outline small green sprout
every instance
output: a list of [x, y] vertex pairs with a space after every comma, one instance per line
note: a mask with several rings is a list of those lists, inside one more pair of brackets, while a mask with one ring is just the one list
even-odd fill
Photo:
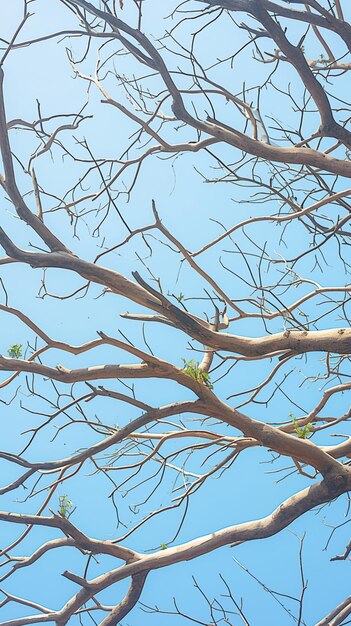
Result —
[[160, 549], [163, 550], [167, 549], [167, 547], [168, 547], [166, 543], [161, 543], [160, 545]]
[[18, 359], [22, 357], [23, 356], [22, 349], [22, 344], [14, 344], [9, 347], [8, 352], [9, 357], [12, 358]]
[[306, 425], [302, 427], [298, 426], [297, 419], [292, 413], [289, 413], [289, 415], [292, 419], [292, 422], [294, 426], [294, 430], [298, 438], [307, 439], [310, 434], [312, 429], [312, 425], [311, 423], [307, 423]]
[[187, 362], [183, 357], [182, 359], [184, 364], [183, 371], [188, 375], [195, 379], [198, 382], [205, 385], [210, 389], [213, 389], [213, 386], [210, 381], [210, 377], [208, 373], [200, 369], [199, 363], [192, 359]]
[[180, 303], [184, 298], [185, 297], [183, 293], [181, 292], [180, 292], [177, 298]]
[[65, 518], [69, 517], [69, 516], [72, 511], [73, 507], [73, 503], [72, 501], [68, 499], [67, 495], [62, 495], [64, 496], [59, 496], [59, 507], [58, 511], [61, 516]]

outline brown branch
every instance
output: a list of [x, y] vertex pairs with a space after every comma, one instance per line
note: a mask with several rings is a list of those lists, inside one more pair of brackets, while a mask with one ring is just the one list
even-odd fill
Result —
[[101, 623], [100, 626], [116, 626], [128, 614], [138, 601], [142, 592], [146, 578], [146, 574], [140, 573], [132, 576], [130, 587], [125, 597], [111, 612]]
[[10, 145], [8, 137], [3, 90], [4, 76], [3, 68], [0, 68], [0, 149], [2, 157], [5, 175], [3, 185], [16, 209], [18, 216], [33, 228], [33, 229], [52, 251], [59, 251], [71, 254], [68, 249], [44, 224], [41, 219], [32, 213], [25, 203], [18, 189], [16, 182]]

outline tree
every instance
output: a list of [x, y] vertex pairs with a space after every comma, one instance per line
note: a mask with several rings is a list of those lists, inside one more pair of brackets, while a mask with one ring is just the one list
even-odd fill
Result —
[[[344, 1], [197, 0], [161, 3], [144, 0], [56, 0], [50, 3], [27, 1], [6, 5], [0, 66], [0, 137], [2, 164], [1, 272], [3, 333], [0, 362], [3, 415], [2, 486], [1, 609], [5, 625], [98, 623], [104, 626], [166, 618], [167, 623], [240, 624], [258, 623], [256, 602], [240, 601], [240, 584], [224, 575], [217, 595], [218, 572], [211, 554], [244, 555], [255, 539], [255, 559], [271, 536], [283, 537], [274, 565], [264, 566], [266, 577], [291, 554], [285, 529], [291, 528], [300, 537], [300, 591], [297, 595], [285, 580], [285, 597], [242, 564], [279, 605], [269, 623], [345, 625], [351, 613], [351, 598], [345, 590], [347, 575], [351, 441], [349, 431], [350, 352], [351, 348], [349, 258], [351, 113], [348, 95], [351, 43], [350, 9]], [[186, 606], [182, 583], [171, 577], [174, 606], [163, 604], [159, 589], [145, 584], [159, 572], [187, 572], [199, 563], [213, 570], [210, 593], [193, 579], [205, 605]], [[328, 549], [322, 556], [330, 574], [338, 583], [333, 592], [326, 580], [318, 595], [309, 591], [303, 567], [301, 524]]]

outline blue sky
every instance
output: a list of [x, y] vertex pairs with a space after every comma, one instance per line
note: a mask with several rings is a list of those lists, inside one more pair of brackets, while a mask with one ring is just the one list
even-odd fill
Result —
[[[343, 522], [347, 503], [344, 498], [318, 512], [311, 512], [275, 538], [224, 549], [199, 559], [150, 574], [141, 600], [171, 611], [173, 595], [181, 607], [207, 622], [205, 602], [192, 586], [192, 574], [210, 597], [223, 593], [219, 572], [230, 583], [235, 599], [244, 598], [244, 608], [251, 624], [293, 624], [289, 615], [234, 562], [234, 555], [269, 587], [286, 594], [299, 595], [299, 538], [306, 531], [304, 559], [308, 581], [304, 618], [308, 625], [319, 619], [348, 594], [348, 563], [338, 562], [330, 568], [329, 558], [343, 549], [349, 538], [348, 525], [337, 532], [327, 551], [323, 551], [332, 525]], [[215, 163], [207, 154], [180, 155], [176, 160], [151, 158], [145, 164], [129, 202], [121, 195], [117, 203], [132, 228], [152, 222], [151, 201], [154, 197], [165, 225], [192, 251], [222, 231], [210, 218], [216, 218], [228, 226], [255, 213], [265, 215], [272, 209], [272, 204], [251, 204], [249, 191], [229, 184], [206, 184], [196, 170], [216, 177]], [[308, 479], [294, 475], [281, 482], [270, 471], [290, 464], [284, 459], [271, 466], [269, 452], [254, 449], [242, 454], [230, 470], [218, 480], [211, 480], [192, 498], [186, 523], [177, 539], [178, 543], [229, 525], [269, 514], [281, 501], [309, 484]], [[110, 294], [101, 297], [101, 287], [92, 286], [86, 299], [61, 300], [36, 297], [41, 284], [41, 271], [16, 265], [1, 266], [1, 274], [9, 293], [11, 307], [20, 308], [53, 337], [77, 344], [95, 338], [97, 329], [116, 336], [120, 328], [136, 346], [144, 347], [141, 326], [118, 317], [123, 311], [137, 312], [142, 309]], [[78, 112], [87, 100], [86, 83], [74, 77], [64, 48], [70, 44], [76, 56], [81, 52], [81, 44], [71, 40], [58, 44], [55, 40], [14, 51], [5, 62], [7, 118], [36, 119], [36, 99], [40, 100], [43, 115]], [[39, 561], [29, 573], [25, 569], [6, 582], [6, 589], [58, 609], [77, 589], [60, 575], [65, 568], [81, 574], [86, 560], [68, 547]], [[87, 465], [85, 472], [71, 480], [67, 493], [77, 507], [71, 521], [93, 537], [113, 538], [119, 535], [110, 499], [111, 485], [102, 477], [91, 479], [92, 466]], [[135, 128], [112, 109], [100, 103], [100, 95], [91, 88], [86, 112], [94, 117], [82, 123], [74, 135], [79, 141], [86, 139], [96, 155], [118, 157]], [[22, 387], [11, 406], [2, 406], [3, 436], [6, 448], [17, 453], [27, 438], [19, 435], [50, 410], [46, 403], [30, 396], [21, 377]], [[72, 237], [68, 217], [61, 211], [48, 216], [48, 223], [82, 258], [93, 259], [102, 243], [109, 246], [126, 236], [125, 228], [115, 215], [107, 220], [101, 237], [92, 239], [88, 231], [96, 216], [79, 226], [79, 239]], [[153, 240], [154, 254], [148, 262], [154, 274], [161, 277], [165, 291], [203, 298], [203, 283], [184, 265], [179, 275], [179, 258], [158, 242]], [[55, 427], [42, 433], [27, 454], [30, 460], [58, 458], [96, 441], [96, 436], [83, 426], [74, 425], [63, 430], [53, 442]], [[243, 277], [248, 271], [230, 240], [223, 242], [223, 253], [217, 248], [200, 257], [201, 264], [219, 280], [224, 290], [245, 298], [250, 292], [235, 275], [223, 272], [217, 257]], [[34, 162], [39, 183], [58, 195], [77, 179], [82, 167], [55, 150]], [[36, 0], [30, 7], [35, 13], [23, 32], [21, 39], [78, 25], [73, 16], [61, 3]], [[306, 376], [324, 368], [319, 354], [296, 361], [286, 388], [299, 405], [310, 411], [320, 396], [322, 385], [302, 384]], [[143, 552], [170, 541], [179, 523], [179, 511], [159, 517], [126, 540], [127, 545]], [[182, 357], [189, 357], [187, 337], [156, 324], [146, 328], [148, 341], [157, 355], [180, 366]], [[134, 362], [130, 356], [105, 347], [77, 357], [52, 351], [45, 357], [46, 364], [76, 367], [114, 361]], [[132, 271], [139, 270], [145, 279], [151, 278], [135, 253], [146, 256], [147, 250], [140, 239], [105, 257], [103, 263], [130, 277]], [[223, 398], [244, 388], [248, 379], [252, 385], [264, 379], [271, 367], [265, 360], [249, 370], [242, 363], [215, 390]], [[144, 401], [159, 405], [184, 397], [184, 393], [168, 382], [138, 381], [136, 391]], [[222, 65], [217, 74], [236, 93], [244, 81], [253, 86], [258, 82], [249, 50], [229, 73]], [[300, 411], [277, 392], [267, 409], [264, 404], [247, 408], [249, 416], [273, 422], [286, 421], [290, 411], [299, 416]], [[97, 414], [105, 423], [123, 425], [139, 413], [101, 398], [86, 407], [92, 417]], [[34, 344], [33, 332], [4, 312], [0, 349], [5, 354], [10, 343]], [[198, 52], [205, 61], [227, 54], [231, 47], [232, 25], [223, 19], [219, 38], [198, 43]], [[38, 242], [15, 217], [6, 199], [2, 198], [2, 223], [20, 246]], [[48, 289], [61, 294], [69, 293], [83, 284], [81, 279], [58, 270], [47, 272]], [[181, 617], [141, 614], [137, 607], [124, 622], [125, 626], [185, 623]], [[23, 3], [0, 0], [0, 12], [4, 17], [1, 36], [8, 37], [16, 27]], [[277, 254], [284, 248], [279, 242], [281, 231], [269, 224], [260, 225], [249, 230], [254, 242], [268, 241]], [[11, 132], [12, 149], [25, 160], [38, 146], [28, 132]], [[291, 123], [278, 93], [274, 102], [263, 92], [261, 102], [267, 118], [282, 115], [285, 123]], [[23, 504], [10, 494], [3, 498], [2, 510], [37, 511], [42, 495]], [[345, 275], [332, 265], [314, 273], [313, 278], [326, 284], [345, 284]], [[53, 531], [33, 530], [18, 554], [29, 553], [44, 540], [58, 535]], [[128, 511], [127, 503], [135, 504], [143, 498], [143, 486], [127, 499], [118, 494], [118, 506], [129, 524], [139, 518]], [[145, 30], [155, 35], [162, 31], [161, 6], [154, 2], [148, 14]], [[306, 231], [296, 228], [289, 237], [287, 254], [291, 257], [308, 242]], [[265, 331], [256, 321], [241, 321], [231, 327], [231, 332], [256, 336]], [[27, 608], [11, 604], [2, 611], [2, 621], [29, 613]], [[110, 559], [101, 558], [89, 568], [89, 578], [115, 565]], [[103, 601], [114, 604], [127, 588], [124, 583], [102, 595]], [[168, 500], [171, 477], [149, 506], [157, 507]], [[130, 74], [136, 69], [128, 57], [117, 57], [118, 72]], [[2, 524], [2, 546], [18, 536], [18, 530]], [[200, 315], [210, 307], [199, 299], [187, 301], [193, 312]], [[339, 399], [327, 408], [335, 415], [347, 409], [347, 398]], [[23, 192], [31, 190], [30, 178], [18, 166], [18, 178]], [[38, 380], [37, 389], [51, 400], [55, 396], [48, 382]], [[255, 247], [241, 234], [236, 235], [235, 242], [251, 253]], [[94, 45], [83, 67], [88, 74], [94, 71]], [[112, 75], [107, 81], [112, 93], [121, 98], [121, 91]], [[221, 157], [233, 161], [239, 156], [227, 147], [220, 150]], [[17, 387], [16, 382], [2, 392], [0, 399], [8, 401]], [[12, 475], [7, 463], [0, 462], [4, 485]], [[84, 152], [67, 133], [66, 142], [82, 157]], [[314, 262], [308, 259], [299, 267], [307, 276]], [[230, 108], [221, 106], [224, 121], [230, 121]], [[283, 329], [281, 320], [270, 325], [271, 332]], [[35, 417], [23, 411], [23, 405], [39, 413]], [[245, 42], [245, 33], [236, 29], [235, 36]], [[186, 130], [179, 130], [180, 139], [190, 137]], [[45, 207], [53, 207], [53, 198], [46, 198]], [[95, 174], [89, 179], [93, 187], [98, 184]], [[327, 434], [319, 442], [331, 443]], [[327, 581], [332, 571], [334, 586]], [[333, 242], [328, 249], [334, 259]], [[298, 88], [291, 73], [292, 86]], [[57, 493], [66, 494], [66, 486]]]

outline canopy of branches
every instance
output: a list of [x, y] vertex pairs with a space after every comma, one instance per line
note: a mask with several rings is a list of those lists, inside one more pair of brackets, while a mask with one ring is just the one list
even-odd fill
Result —
[[126, 0], [0, 0], [0, 136], [1, 166], [0, 275], [1, 501], [0, 618], [5, 626], [36, 624], [162, 625], [167, 624], [341, 626], [351, 619], [349, 576], [349, 492], [351, 488], [350, 376], [351, 113], [349, 79], [351, 67], [351, 8], [348, 0], [192, 0], [178, 1]]

